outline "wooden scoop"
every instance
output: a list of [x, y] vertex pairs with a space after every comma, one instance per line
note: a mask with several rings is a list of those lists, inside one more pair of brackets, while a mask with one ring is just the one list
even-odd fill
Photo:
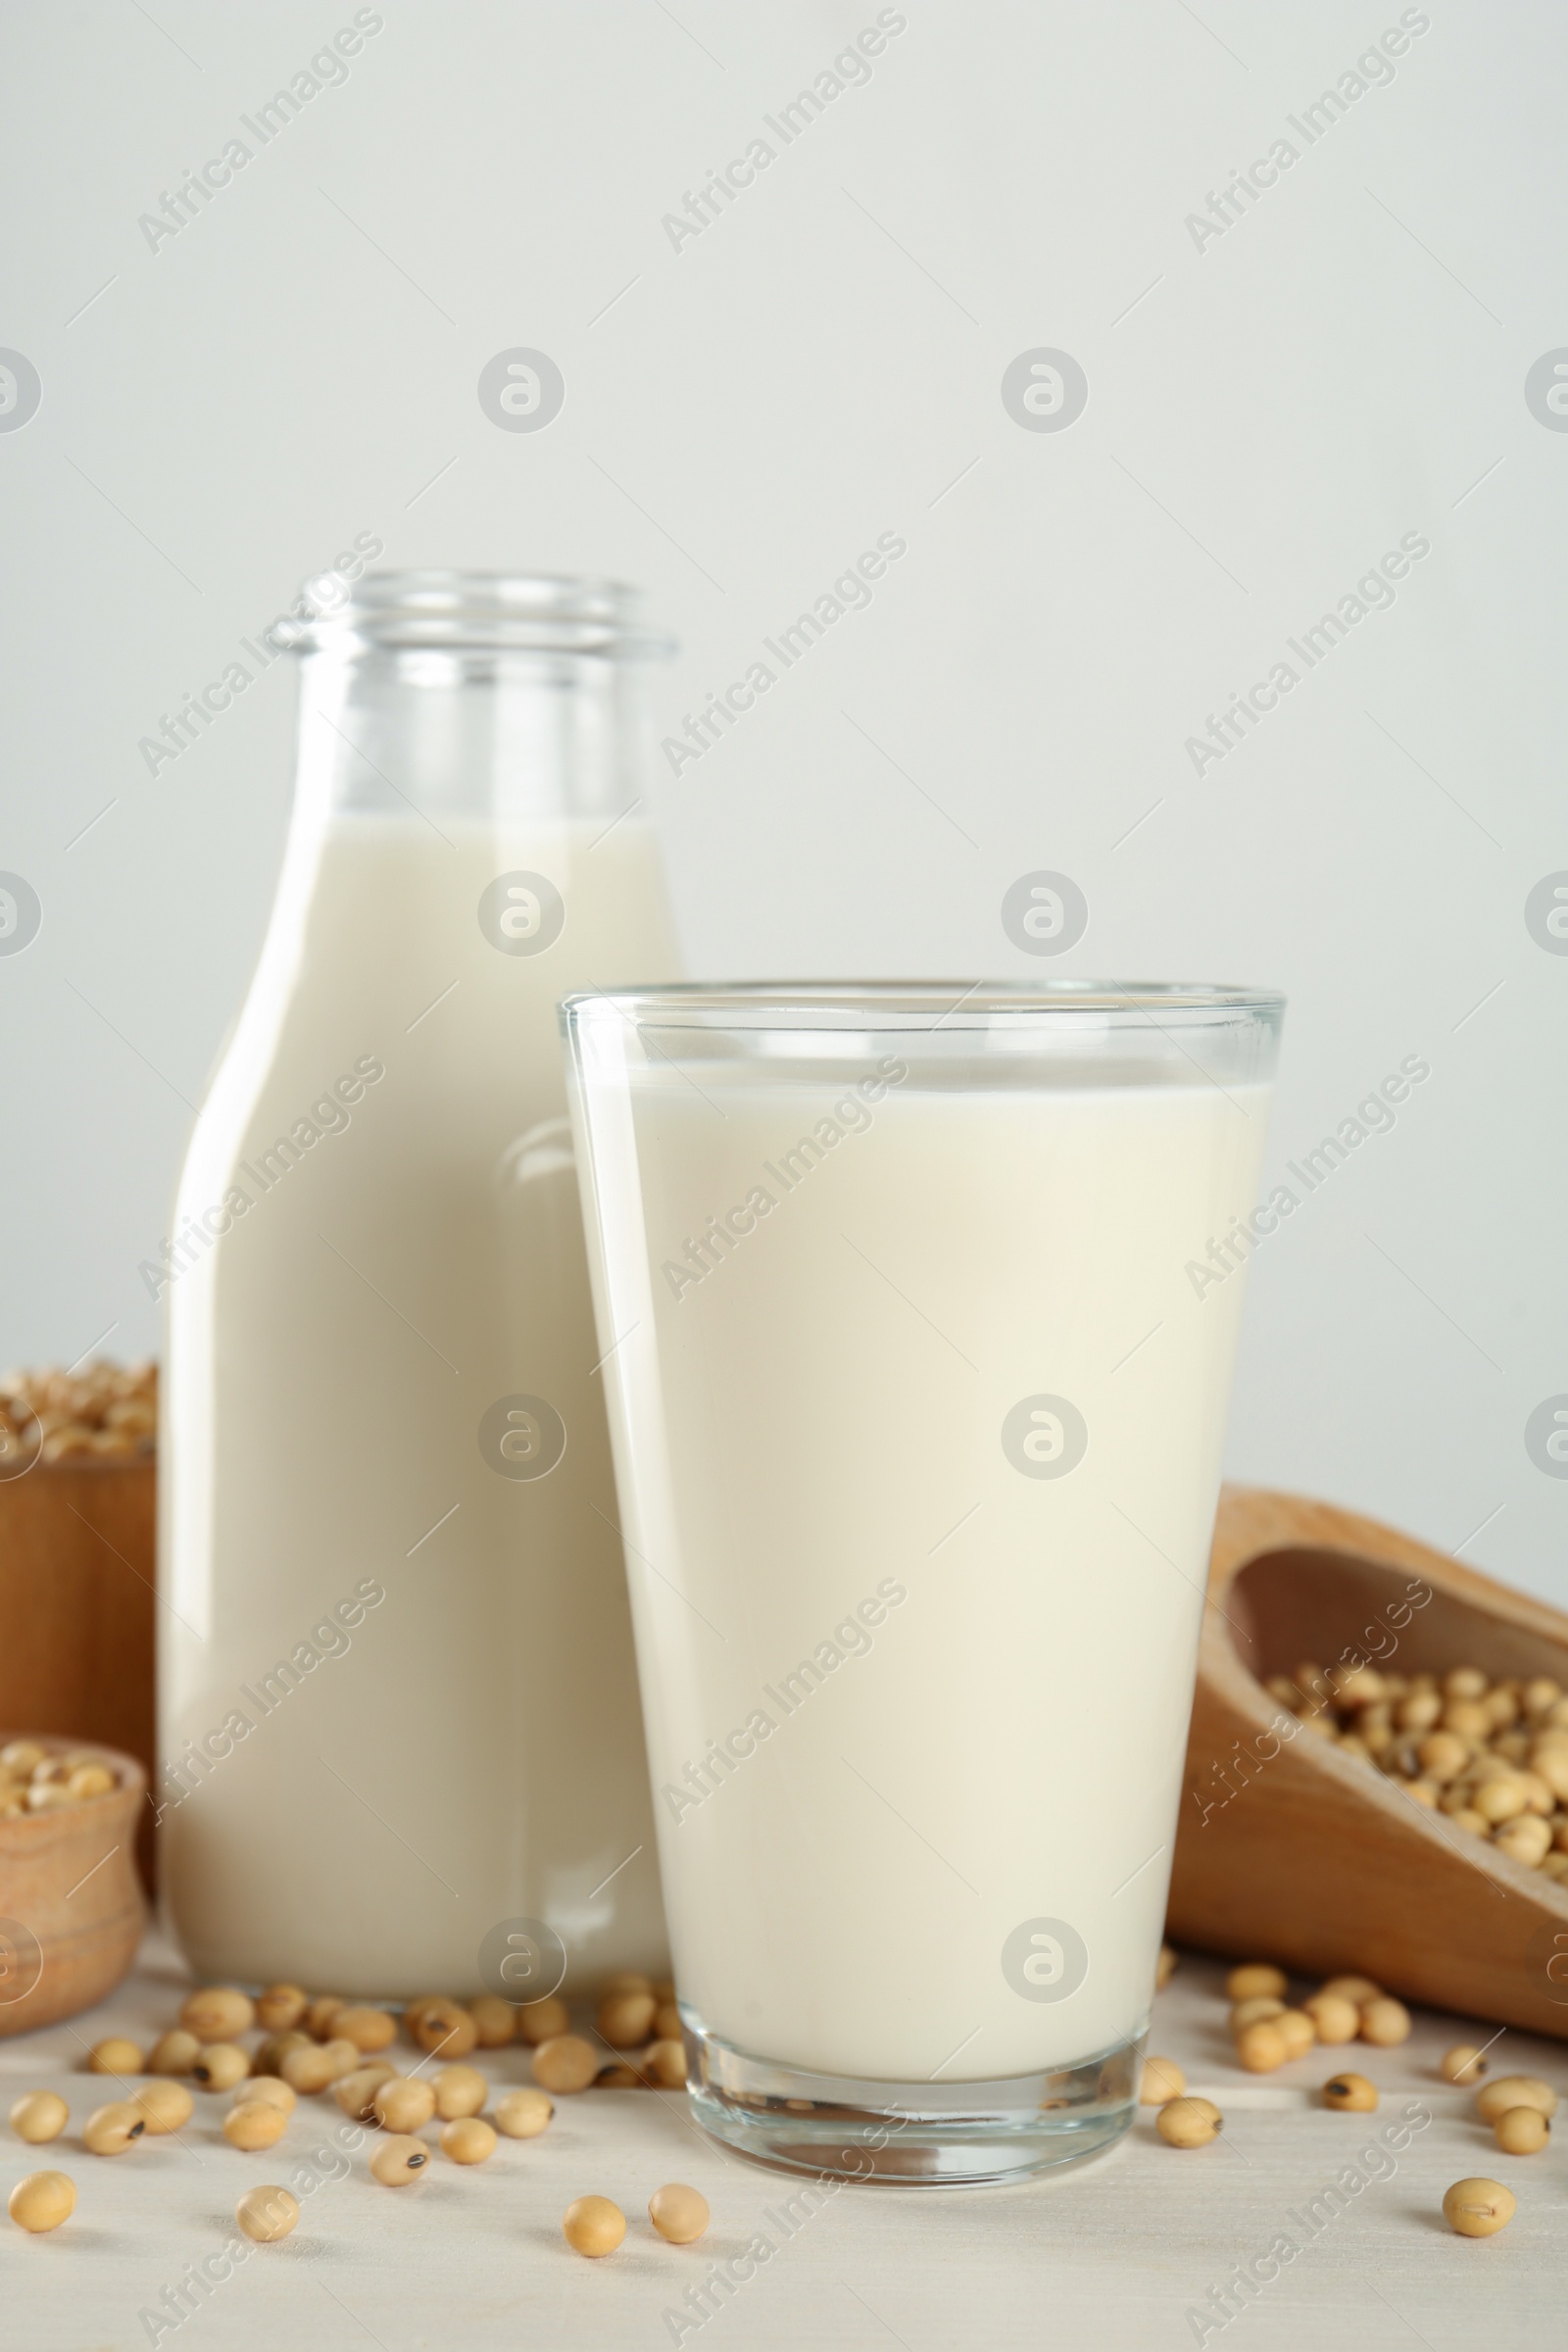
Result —
[[1568, 1887], [1512, 1860], [1485, 1838], [1415, 1803], [1372, 1764], [1292, 1724], [1263, 1683], [1308, 1659], [1327, 1669], [1352, 1655], [1398, 1673], [1476, 1665], [1492, 1678], [1550, 1675], [1568, 1690], [1568, 1617], [1384, 1525], [1300, 1496], [1234, 1487], [1223, 1491], [1215, 1531], [1170, 1895], [1168, 1933], [1175, 1941], [1241, 1958], [1273, 1961], [1306, 1975], [1364, 1972], [1391, 1990], [1432, 2006], [1568, 2039]]

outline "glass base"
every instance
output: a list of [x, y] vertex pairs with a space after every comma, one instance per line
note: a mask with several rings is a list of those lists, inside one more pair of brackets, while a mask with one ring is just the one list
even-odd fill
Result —
[[909, 2185], [999, 2183], [1086, 2162], [1114, 2145], [1134, 2116], [1144, 2035], [1059, 2069], [996, 2081], [897, 2082], [815, 2073], [752, 2056], [719, 2039], [683, 2008], [689, 2094], [695, 2118], [713, 2138], [762, 2166], [812, 2177]]

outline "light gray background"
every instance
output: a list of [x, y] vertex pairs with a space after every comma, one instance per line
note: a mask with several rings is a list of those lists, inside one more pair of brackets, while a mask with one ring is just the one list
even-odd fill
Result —
[[[359, 530], [380, 535], [388, 563], [606, 570], [639, 581], [685, 650], [657, 691], [662, 730], [731, 677], [884, 530], [909, 553], [723, 742], [659, 793], [690, 968], [701, 974], [1038, 973], [1001, 930], [1003, 893], [1031, 868], [1065, 870], [1089, 898], [1089, 933], [1055, 969], [1269, 981], [1292, 998], [1269, 1166], [1309, 1149], [1409, 1054], [1433, 1074], [1257, 1256], [1230, 1448], [1231, 1474], [1348, 1500], [1568, 1601], [1568, 1488], [1526, 1456], [1526, 1416], [1568, 1383], [1561, 1224], [1567, 963], [1526, 933], [1526, 893], [1567, 860], [1562, 634], [1568, 440], [1526, 409], [1526, 369], [1568, 338], [1563, 152], [1568, 19], [1550, 0], [1432, 0], [1429, 30], [1310, 148], [1286, 125], [1402, 14], [1373, 1], [904, 0], [908, 28], [705, 233], [674, 250], [662, 220], [877, 17], [872, 0], [383, 0], [384, 30], [177, 236], [151, 252], [137, 221], [352, 19], [352, 5], [59, 0], [7, 10], [2, 174], [11, 252], [0, 336], [40, 370], [40, 412], [0, 443], [6, 654], [0, 859], [41, 894], [42, 933], [0, 966], [7, 1125], [0, 1353], [34, 1362], [153, 1348], [157, 1319], [135, 1268], [165, 1233], [190, 1111], [252, 968], [278, 862], [290, 783], [292, 680], [282, 660], [194, 746], [150, 777], [137, 744]], [[1408, 531], [1433, 554], [1228, 758], [1197, 777], [1183, 744]], [[564, 411], [540, 433], [499, 432], [475, 398], [484, 363], [513, 345], [543, 348], [564, 372]], [[1022, 431], [999, 396], [1006, 365], [1033, 346], [1065, 348], [1088, 371], [1089, 407], [1065, 432]], [[1185, 218], [1282, 134], [1306, 151], [1244, 219], [1198, 250]]]

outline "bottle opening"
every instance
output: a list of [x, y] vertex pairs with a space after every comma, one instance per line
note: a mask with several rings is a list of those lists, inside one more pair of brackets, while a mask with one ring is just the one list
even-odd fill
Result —
[[330, 568], [305, 580], [300, 594], [312, 616], [279, 624], [275, 634], [292, 650], [303, 654], [333, 653], [348, 657], [376, 649], [489, 650], [594, 655], [615, 660], [648, 659], [669, 655], [673, 642], [649, 629], [641, 617], [641, 592], [620, 582], [595, 576], [474, 572], [440, 569], [376, 571], [353, 580]]

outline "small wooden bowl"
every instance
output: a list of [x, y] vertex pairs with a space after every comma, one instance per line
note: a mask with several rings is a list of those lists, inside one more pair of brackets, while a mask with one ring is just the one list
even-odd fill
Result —
[[[113, 1749], [75, 1742], [101, 1756], [120, 1778], [116, 1790], [86, 1802], [35, 1814], [0, 1817], [0, 2038], [74, 2017], [101, 2000], [124, 1978], [133, 1961], [144, 1928], [144, 1908], [134, 1861], [135, 1841], [146, 1793], [146, 1777], [135, 1759]], [[0, 1745], [31, 1734], [0, 1732]]]
[[1568, 1887], [1511, 1860], [1495, 1846], [1410, 1800], [1372, 1765], [1304, 1731], [1284, 1741], [1272, 1729], [1284, 1712], [1263, 1682], [1309, 1659], [1327, 1669], [1349, 1647], [1396, 1672], [1434, 1671], [1474, 1664], [1493, 1678], [1551, 1675], [1568, 1690], [1568, 1617], [1378, 1523], [1309, 1499], [1256, 1490], [1225, 1489], [1216, 1524], [1169, 1904], [1172, 1939], [1240, 1958], [1269, 1960], [1308, 1975], [1364, 1971], [1390, 1989], [1432, 2006], [1568, 2039]]
[[[25, 1720], [36, 1737], [129, 1750], [149, 1772], [157, 1771], [154, 1699], [156, 1463], [146, 1456], [138, 1460], [36, 1463], [22, 1475], [0, 1478], [0, 1722]], [[154, 1851], [152, 1809], [144, 1806], [138, 1840], [143, 1877], [151, 1888]]]

